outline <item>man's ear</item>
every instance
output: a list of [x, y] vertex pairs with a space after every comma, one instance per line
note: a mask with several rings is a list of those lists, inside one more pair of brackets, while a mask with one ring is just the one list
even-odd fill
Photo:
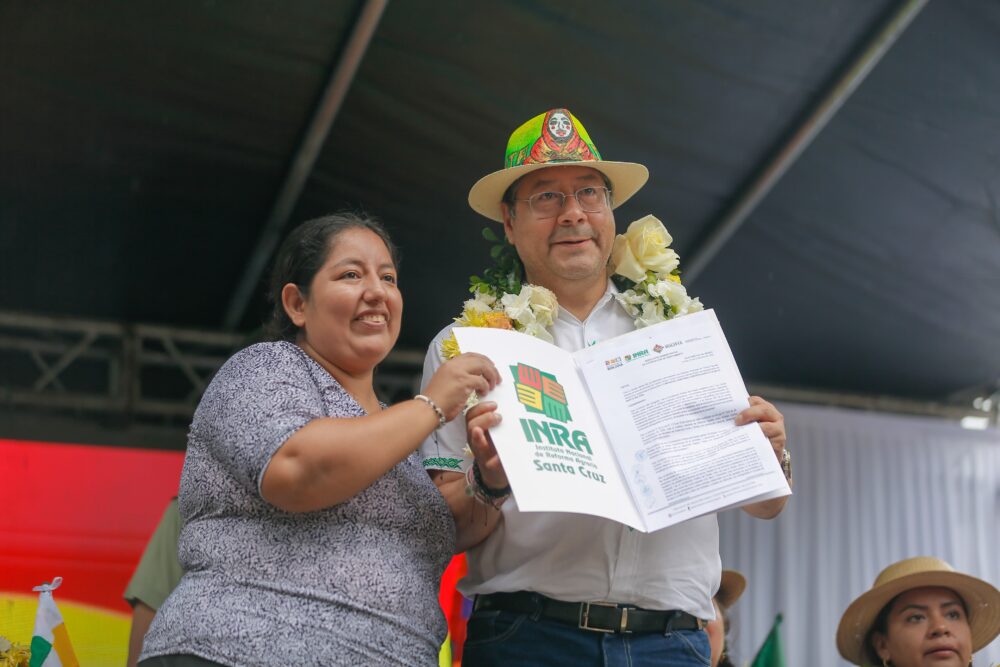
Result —
[[510, 205], [502, 201], [501, 206], [505, 236], [508, 242], [512, 245], [514, 245], [512, 234], [512, 225], [514, 217], [513, 211]]
[[303, 327], [305, 323], [305, 313], [306, 301], [298, 287], [293, 283], [288, 283], [282, 288], [281, 295], [282, 305], [289, 319], [298, 327]]

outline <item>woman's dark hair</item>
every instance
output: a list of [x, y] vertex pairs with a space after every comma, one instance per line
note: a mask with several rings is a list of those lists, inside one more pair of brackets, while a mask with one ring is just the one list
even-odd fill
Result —
[[302, 223], [290, 233], [279, 248], [271, 273], [267, 294], [272, 310], [264, 329], [266, 339], [295, 341], [300, 329], [290, 320], [284, 309], [281, 296], [284, 286], [289, 283], [295, 284], [304, 297], [308, 297], [311, 284], [315, 276], [326, 261], [339, 235], [351, 229], [364, 229], [373, 232], [384, 242], [394, 265], [398, 268], [399, 263], [398, 252], [382, 223], [375, 218], [362, 213], [343, 211]]

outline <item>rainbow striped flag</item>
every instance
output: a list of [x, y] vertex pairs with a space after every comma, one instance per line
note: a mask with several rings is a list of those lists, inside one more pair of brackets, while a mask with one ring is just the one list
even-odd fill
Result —
[[63, 577], [56, 577], [51, 584], [47, 583], [34, 587], [33, 591], [39, 592], [39, 601], [30, 648], [31, 652], [30, 667], [80, 667], [72, 647], [63, 619], [51, 593], [61, 585]]

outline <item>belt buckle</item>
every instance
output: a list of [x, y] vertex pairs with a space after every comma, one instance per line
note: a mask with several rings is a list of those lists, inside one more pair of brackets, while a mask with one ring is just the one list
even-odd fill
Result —
[[[590, 606], [597, 606], [613, 608], [618, 608], [618, 604], [606, 602], [581, 602], [580, 613], [577, 628], [592, 631], [613, 634], [617, 630], [592, 627], [589, 624]], [[621, 632], [628, 632], [625, 628], [627, 620], [627, 609], [622, 608], [621, 621]]]

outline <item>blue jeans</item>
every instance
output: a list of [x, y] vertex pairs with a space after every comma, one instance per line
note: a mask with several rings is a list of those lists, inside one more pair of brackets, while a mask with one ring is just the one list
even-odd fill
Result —
[[473, 613], [467, 625], [467, 637], [463, 650], [463, 667], [553, 667], [557, 666], [590, 667], [707, 667], [710, 663], [710, 652], [707, 634], [702, 630], [671, 631], [664, 634], [612, 634], [583, 630], [533, 615], [491, 610], [481, 610]]

